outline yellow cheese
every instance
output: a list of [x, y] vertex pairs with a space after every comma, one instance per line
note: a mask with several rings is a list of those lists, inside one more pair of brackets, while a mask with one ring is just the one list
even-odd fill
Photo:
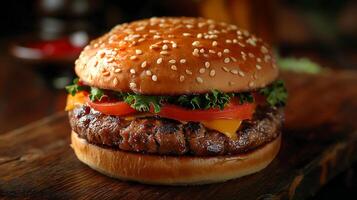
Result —
[[128, 121], [129, 121], [133, 120], [137, 118], [148, 117], [154, 116], [154, 114], [146, 112], [142, 113], [137, 113], [133, 115], [125, 116], [124, 119]]
[[80, 92], [76, 93], [73, 97], [70, 93], [67, 97], [67, 101], [65, 109], [67, 111], [72, 110], [75, 106], [84, 104], [86, 100], [86, 97], [83, 92]]
[[216, 130], [224, 134], [228, 137], [234, 140], [237, 139], [237, 135], [236, 132], [240, 126], [242, 121], [243, 120], [235, 119], [220, 119], [216, 120], [206, 121], [202, 121], [200, 122], [206, 126], [206, 127], [211, 129]]

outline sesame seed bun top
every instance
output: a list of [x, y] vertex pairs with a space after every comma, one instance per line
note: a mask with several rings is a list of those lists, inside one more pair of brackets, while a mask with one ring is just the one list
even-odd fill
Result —
[[75, 70], [80, 79], [89, 85], [104, 89], [127, 92], [134, 92], [144, 94], [172, 94], [203, 93], [215, 89], [227, 92], [234, 92], [247, 91], [266, 86], [277, 78], [278, 72], [270, 47], [259, 38], [233, 25], [206, 19], [181, 17], [182, 18], [152, 18], [119, 25], [106, 34], [93, 41], [85, 47], [75, 64]]

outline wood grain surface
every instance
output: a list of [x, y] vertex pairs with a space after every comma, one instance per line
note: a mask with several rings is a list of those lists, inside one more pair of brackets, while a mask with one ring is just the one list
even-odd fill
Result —
[[38, 199], [179, 199], [301, 199], [311, 196], [323, 185], [340, 172], [348, 168], [352, 162], [357, 161], [357, 73], [352, 71], [341, 71], [337, 72], [326, 72], [319, 75], [285, 74], [281, 76], [286, 80], [290, 96], [286, 111], [286, 125], [283, 134], [283, 143], [281, 151], [275, 160], [265, 169], [259, 173], [223, 183], [199, 186], [182, 186], [178, 187], [145, 185], [132, 182], [123, 182], [101, 175], [78, 161], [69, 146], [70, 129], [66, 114], [62, 112], [8, 133], [0, 135], [0, 198], [9, 199], [15, 198]]

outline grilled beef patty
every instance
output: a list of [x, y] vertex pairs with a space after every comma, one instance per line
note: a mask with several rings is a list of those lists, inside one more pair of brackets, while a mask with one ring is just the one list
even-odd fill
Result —
[[273, 140], [279, 136], [283, 119], [283, 110], [273, 107], [258, 107], [252, 119], [243, 121], [237, 133], [238, 139], [233, 140], [218, 131], [209, 129], [199, 122], [190, 122], [186, 123], [156, 116], [148, 117], [140, 117], [129, 120], [122, 117], [105, 115], [83, 104], [69, 112], [69, 117], [72, 128], [81, 138], [86, 139], [89, 143], [109, 148], [128, 151], [146, 153], [165, 155], [188, 155], [205, 156], [228, 155], [243, 153], [252, 150]]

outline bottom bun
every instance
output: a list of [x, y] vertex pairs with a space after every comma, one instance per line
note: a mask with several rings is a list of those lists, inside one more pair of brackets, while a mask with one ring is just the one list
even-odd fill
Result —
[[78, 137], [77, 133], [72, 131], [71, 137], [72, 143], [72, 147], [78, 159], [92, 168], [106, 175], [123, 180], [135, 181], [148, 184], [173, 185], [190, 185], [205, 184], [217, 182], [221, 182], [251, 174], [259, 171], [266, 167], [274, 158], [279, 151], [281, 142], [281, 134], [273, 141], [249, 153], [230, 156], [202, 157], [188, 156], [175, 156], [153, 155], [134, 153], [104, 148], [88, 143], [85, 140]]

